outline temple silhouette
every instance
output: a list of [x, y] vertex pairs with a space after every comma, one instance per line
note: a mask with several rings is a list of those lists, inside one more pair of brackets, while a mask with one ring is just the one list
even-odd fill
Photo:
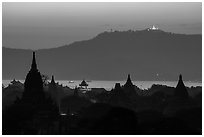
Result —
[[[68, 87], [64, 87], [55, 82], [54, 75], [52, 75], [51, 82], [46, 83], [42, 80], [42, 76], [37, 66], [35, 52], [33, 52], [31, 67], [26, 77], [25, 82], [22, 84], [14, 79], [8, 87], [8, 88], [13, 90], [12, 93], [22, 89], [22, 96], [17, 96], [13, 104], [3, 109], [3, 121], [2, 119], [3, 134], [26, 135], [45, 134], [43, 135], [66, 134], [79, 134], [84, 135], [88, 134], [92, 135], [94, 134], [101, 135], [108, 134], [112, 135], [137, 134], [147, 135], [152, 134], [156, 135], [185, 134], [200, 134], [202, 125], [201, 119], [202, 101], [197, 99], [199, 97], [191, 98], [188, 92], [189, 88], [185, 86], [181, 75], [179, 75], [179, 79], [176, 88], [163, 85], [155, 85], [148, 89], [141, 90], [132, 82], [130, 74], [128, 74], [125, 84], [116, 83], [114, 88], [110, 91], [104, 89], [97, 93], [96, 88], [91, 88], [85, 92], [84, 91], [88, 85], [84, 79], [79, 85], [72, 89]], [[8, 91], [4, 91], [4, 94], [10, 91], [5, 88]], [[25, 88], [18, 88], [22, 86], [23, 84]]]
[[85, 87], [86, 89], [88, 85], [84, 79], [79, 85], [82, 89], [83, 88]]
[[50, 96], [55, 102], [59, 107], [60, 105], [59, 96], [57, 84], [54, 79], [54, 76], [52, 75], [51, 81], [48, 85], [48, 89]]
[[29, 72], [26, 77], [24, 85], [24, 90], [22, 100], [26, 101], [27, 102], [33, 102], [31, 103], [38, 102], [43, 102], [41, 101], [45, 100], [45, 94], [43, 90], [43, 83], [41, 75], [37, 68], [37, 66], [35, 56], [35, 52], [33, 52], [33, 58], [31, 68]]
[[51, 134], [52, 123], [54, 123], [57, 119], [59, 115], [59, 110], [57, 104], [53, 101], [51, 97], [47, 96], [46, 95], [43, 89], [43, 84], [41, 75], [37, 68], [37, 66], [35, 56], [35, 52], [33, 52], [33, 56], [31, 68], [26, 77], [24, 85], [24, 91], [21, 98], [17, 98], [13, 105], [8, 109], [6, 114], [4, 117], [4, 127], [5, 125], [7, 131], [4, 132], [8, 132], [11, 134]]
[[137, 88], [138, 90], [138, 87], [133, 84], [131, 78], [130, 79], [130, 74], [128, 74], [128, 77], [126, 83], [123, 85], [123, 89], [130, 98], [134, 97], [134, 98], [138, 95], [136, 91]]
[[182, 79], [182, 75], [180, 73], [178, 83], [175, 90], [175, 96], [177, 97], [188, 98], [189, 97], [188, 92], [184, 84]]
[[124, 85], [125, 88], [130, 88], [134, 87], [134, 86], [131, 80], [130, 75], [129, 73], [128, 76], [126, 83]]

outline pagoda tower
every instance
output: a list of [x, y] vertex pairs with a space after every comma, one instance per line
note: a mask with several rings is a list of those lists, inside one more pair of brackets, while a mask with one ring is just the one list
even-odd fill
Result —
[[32, 61], [31, 68], [26, 77], [24, 84], [24, 92], [22, 98], [24, 100], [31, 101], [35, 100], [37, 101], [45, 99], [45, 95], [43, 89], [43, 83], [41, 75], [37, 68], [37, 66], [35, 56], [35, 52], [33, 52], [33, 57]]
[[130, 74], [128, 74], [128, 77], [126, 82], [123, 87], [124, 92], [131, 98], [135, 98], [133, 97], [137, 96], [137, 94], [135, 88], [136, 87], [132, 82], [130, 76]]
[[52, 77], [51, 81], [48, 86], [48, 89], [52, 99], [58, 104], [59, 104], [59, 98], [57, 85], [54, 79], [54, 78], [53, 74]]
[[121, 90], [121, 88], [120, 83], [116, 83], [115, 86], [115, 88], [113, 89], [117, 90]]
[[134, 86], [131, 80], [130, 75], [129, 73], [128, 76], [128, 77], [126, 82], [124, 86], [125, 88], [129, 88], [134, 87]]
[[182, 75], [180, 73], [179, 78], [179, 80], [175, 90], [175, 96], [180, 97], [182, 97], [187, 98], [188, 96], [188, 92], [184, 84], [182, 79]]
[[4, 122], [9, 124], [5, 127], [6, 131], [14, 131], [12, 130], [17, 129], [19, 130], [15, 130], [16, 134], [38, 134], [42, 132], [42, 129], [45, 134], [47, 134], [52, 133], [50, 129], [54, 129], [54, 127], [51, 127], [58, 118], [59, 116], [59, 108], [54, 101], [50, 98], [45, 96], [45, 93], [43, 89], [43, 84], [40, 72], [38, 71], [36, 62], [35, 57], [35, 52], [33, 52], [33, 56], [31, 68], [26, 77], [24, 84], [24, 91], [21, 99], [17, 98], [13, 105], [8, 108], [8, 113], [7, 111], [4, 117], [4, 118], [6, 122]]
[[55, 85], [55, 83], [54, 76], [52, 74], [51, 84]]

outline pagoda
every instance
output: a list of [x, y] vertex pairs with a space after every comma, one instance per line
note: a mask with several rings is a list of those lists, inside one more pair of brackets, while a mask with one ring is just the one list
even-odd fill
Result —
[[130, 88], [134, 87], [134, 86], [131, 80], [130, 75], [129, 73], [128, 76], [126, 83], [124, 85], [125, 88]]
[[24, 84], [24, 91], [21, 99], [17, 98], [15, 102], [8, 108], [4, 115], [4, 121], [5, 119], [3, 126], [5, 131], [8, 131], [8, 134], [40, 134], [50, 134], [54, 131], [53, 130], [52, 124], [56, 121], [58, 120], [59, 112], [59, 108], [54, 101], [50, 98], [45, 96], [45, 93], [43, 89], [43, 83], [41, 75], [37, 68], [37, 66], [35, 58], [35, 52], [33, 52], [33, 56], [31, 68], [26, 77]]
[[113, 89], [117, 90], [121, 90], [121, 88], [120, 83], [115, 83], [115, 88]]
[[176, 97], [180, 97], [187, 98], [188, 96], [188, 92], [184, 84], [182, 79], [182, 75], [180, 73], [179, 78], [179, 80], [175, 90], [175, 95]]
[[45, 95], [43, 89], [43, 83], [41, 75], [37, 68], [37, 66], [35, 56], [35, 52], [33, 52], [33, 56], [31, 68], [26, 77], [24, 84], [24, 92], [22, 98], [23, 100], [32, 101], [41, 101], [45, 99]]
[[55, 83], [54, 76], [52, 74], [51, 84], [55, 85]]
[[51, 81], [48, 85], [48, 90], [50, 94], [52, 99], [59, 105], [59, 97], [58, 92], [57, 83], [55, 83], [54, 77], [52, 74], [52, 78]]
[[81, 83], [80, 85], [79, 83], [79, 86], [87, 88], [88, 85], [84, 79]]
[[124, 91], [130, 98], [135, 98], [133, 97], [137, 96], [136, 90], [136, 86], [132, 83], [130, 76], [130, 74], [128, 74], [128, 77], [126, 82], [123, 87]]

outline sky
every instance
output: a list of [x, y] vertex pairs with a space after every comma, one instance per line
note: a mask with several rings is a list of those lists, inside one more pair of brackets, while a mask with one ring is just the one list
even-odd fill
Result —
[[142, 30], [154, 25], [165, 31], [170, 32], [186, 34], [202, 34], [202, 3], [200, 2], [195, 3], [191, 2], [187, 3], [170, 2], [160, 3], [151, 2], [141, 3], [138, 2], [130, 3], [119, 2], [115, 3], [81, 3], [72, 3], [68, 2], [66, 3], [62, 2], [58, 3], [49, 2], [43, 3], [36, 3], [28, 2], [30, 3], [15, 2], [17, 3], [9, 2], [10, 3], [3, 2], [2, 15], [2, 45], [5, 47], [27, 49], [40, 49], [57, 47], [69, 44], [78, 41], [91, 39], [100, 33], [111, 29], [116, 30]]

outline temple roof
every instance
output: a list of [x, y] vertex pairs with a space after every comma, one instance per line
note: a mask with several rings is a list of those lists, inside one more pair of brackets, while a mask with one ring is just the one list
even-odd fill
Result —
[[14, 81], [9, 82], [13, 85], [22, 85], [24, 84], [19, 81], [14, 79], [12, 80]]
[[17, 82], [14, 78], [13, 81], [10, 82], [13, 84]]
[[121, 88], [120, 83], [115, 83], [115, 88], [113, 89], [117, 90], [120, 90]]
[[80, 86], [88, 86], [88, 85], [85, 81], [84, 79], [81, 83], [81, 84], [78, 85]]

